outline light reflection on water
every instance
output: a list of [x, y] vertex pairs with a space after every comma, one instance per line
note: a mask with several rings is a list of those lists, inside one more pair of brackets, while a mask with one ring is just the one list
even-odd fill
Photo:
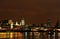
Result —
[[[23, 33], [19, 32], [0, 32], [0, 39], [23, 39]], [[32, 34], [31, 33], [33, 32], [30, 32], [30, 39], [32, 39], [31, 36], [32, 38]], [[35, 36], [37, 39], [37, 36], [38, 32], [37, 31]]]
[[[23, 39], [23, 33], [20, 32], [0, 32], [0, 39]], [[34, 32], [34, 34], [35, 36], [34, 39], [48, 39], [47, 36], [46, 32], [42, 34], [38, 32]], [[32, 32], [30, 32], [30, 39], [32, 39]], [[58, 33], [58, 39], [60, 39], [60, 33]], [[52, 39], [55, 39], [52, 37]], [[42, 36], [42, 38], [40, 38]], [[44, 35], [43, 34], [44, 34]], [[40, 35], [40, 36], [39, 35]], [[42, 36], [43, 35], [43, 36]]]
[[0, 32], [0, 39], [23, 39], [23, 36], [21, 32]]
[[[23, 33], [19, 32], [0, 32], [0, 39], [27, 39], [23, 37]], [[41, 39], [39, 37], [40, 33], [38, 32], [34, 32], [35, 37], [33, 39]], [[32, 33], [31, 31], [30, 34], [30, 39], [32, 39]], [[25, 37], [26, 37], [26, 36], [25, 35]]]

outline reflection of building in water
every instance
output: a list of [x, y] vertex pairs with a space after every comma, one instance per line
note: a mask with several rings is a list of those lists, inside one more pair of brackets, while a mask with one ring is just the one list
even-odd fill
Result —
[[6, 38], [6, 33], [0, 32], [0, 38]]

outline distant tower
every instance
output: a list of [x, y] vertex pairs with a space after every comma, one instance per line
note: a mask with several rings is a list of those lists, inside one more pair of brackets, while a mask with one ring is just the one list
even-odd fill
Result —
[[11, 24], [11, 29], [13, 29], [13, 21]]
[[20, 25], [23, 26], [25, 25], [25, 20], [22, 16], [21, 18]]
[[13, 21], [11, 19], [7, 22], [10, 24], [10, 28], [13, 29]]
[[47, 27], [51, 27], [51, 19], [48, 19], [47, 26]]
[[8, 24], [11, 24], [13, 22], [10, 18], [10, 20], [8, 20]]

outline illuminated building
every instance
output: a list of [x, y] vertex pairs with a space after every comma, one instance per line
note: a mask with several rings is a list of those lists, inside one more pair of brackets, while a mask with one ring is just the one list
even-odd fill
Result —
[[11, 29], [13, 29], [13, 21], [11, 24]]
[[11, 19], [7, 21], [9, 22], [7, 23], [11, 24], [13, 21]]
[[25, 20], [22, 16], [21, 18], [20, 25], [23, 26], [25, 25]]
[[10, 19], [8, 22], [9, 25], [10, 23], [10, 28], [13, 29], [13, 21]]
[[1, 27], [0, 27], [1, 30], [3, 28]]
[[15, 25], [18, 26], [19, 26], [18, 22], [17, 21]]

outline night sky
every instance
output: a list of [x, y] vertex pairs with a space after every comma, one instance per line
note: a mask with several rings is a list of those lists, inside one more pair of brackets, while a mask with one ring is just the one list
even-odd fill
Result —
[[48, 18], [50, 18], [52, 23], [52, 24], [56, 23], [56, 20], [59, 19], [60, 21], [60, 0], [0, 0], [0, 20], [3, 19], [7, 19], [5, 18], [11, 19], [15, 21], [20, 21], [20, 16], [23, 16], [25, 19], [27, 24], [29, 24], [36, 23], [34, 24], [46, 23]]

